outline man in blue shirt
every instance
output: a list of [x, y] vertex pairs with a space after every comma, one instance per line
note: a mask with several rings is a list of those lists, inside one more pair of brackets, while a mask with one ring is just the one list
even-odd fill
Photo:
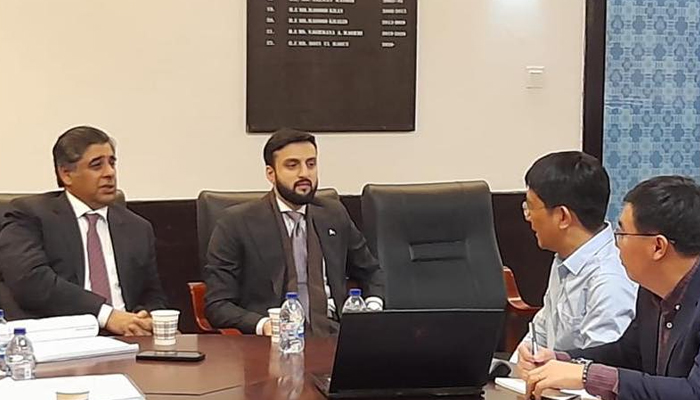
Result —
[[[534, 317], [535, 339], [538, 345], [557, 350], [566, 350], [591, 347], [615, 341], [621, 336], [633, 318], [637, 287], [628, 277], [621, 263], [610, 223], [604, 221], [610, 194], [609, 177], [600, 162], [592, 156], [576, 151], [569, 151], [549, 154], [537, 160], [526, 173], [525, 180], [528, 188], [525, 201], [522, 206], [525, 218], [535, 233], [539, 247], [555, 252], [548, 285], [542, 308]], [[529, 332], [518, 348], [518, 352], [531, 353], [530, 344], [533, 332]]]

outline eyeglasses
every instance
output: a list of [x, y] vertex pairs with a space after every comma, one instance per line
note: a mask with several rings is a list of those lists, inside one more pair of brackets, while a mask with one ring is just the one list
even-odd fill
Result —
[[[624, 232], [617, 230], [613, 232], [616, 243], [619, 243], [621, 237], [627, 236], [634, 237], [655, 237], [660, 235], [663, 236], [662, 234], [658, 233], [632, 233]], [[674, 244], [677, 242], [673, 239], [667, 238], [667, 239], [670, 243]]]
[[523, 201], [521, 205], [522, 210], [523, 214], [526, 219], [530, 218], [531, 212], [537, 210], [546, 208], [546, 206], [536, 207], [537, 208], [532, 208], [528, 206], [526, 201]]

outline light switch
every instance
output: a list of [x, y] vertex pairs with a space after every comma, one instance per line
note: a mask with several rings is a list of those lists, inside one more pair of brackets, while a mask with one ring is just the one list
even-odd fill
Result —
[[545, 78], [545, 66], [526, 66], [526, 71], [527, 75], [526, 80], [526, 89], [540, 89], [544, 88]]

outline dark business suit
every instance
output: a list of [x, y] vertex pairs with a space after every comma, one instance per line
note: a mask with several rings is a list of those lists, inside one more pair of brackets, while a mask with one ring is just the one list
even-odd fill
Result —
[[581, 357], [603, 364], [619, 368], [619, 400], [648, 399], [669, 400], [700, 399], [700, 268], [692, 278], [681, 301], [681, 307], [673, 320], [673, 325], [668, 344], [670, 350], [660, 369], [666, 372], [663, 376], [656, 376], [659, 312], [654, 300], [655, 295], [640, 286], [637, 302], [636, 316], [622, 337], [616, 342], [592, 348], [566, 352], [574, 358]]
[[[20, 318], [83, 314], [97, 315], [105, 299], [98, 295], [84, 289], [85, 267], [84, 249], [77, 219], [65, 193], [61, 191], [19, 198], [13, 201], [0, 230], [0, 303], [4, 307], [9, 318], [16, 319]], [[166, 298], [161, 286], [157, 270], [153, 229], [149, 222], [120, 205], [109, 206], [107, 219], [115, 257], [120, 286], [127, 311], [151, 310], [166, 307]]]
[[[207, 286], [206, 305], [207, 318], [213, 326], [220, 328], [237, 328], [246, 333], [253, 333], [260, 318], [267, 315], [267, 308], [281, 306], [285, 293], [285, 272], [288, 268], [283, 243], [282, 233], [277, 219], [279, 211], [272, 191], [262, 199], [231, 207], [225, 211], [224, 215], [218, 222], [210, 241], [204, 275]], [[361, 284], [365, 296], [383, 296], [384, 276], [377, 261], [371, 254], [362, 235], [351, 220], [344, 207], [339, 201], [317, 197], [306, 208], [318, 236], [325, 261], [327, 278], [336, 307], [342, 307], [346, 298], [346, 275]]]

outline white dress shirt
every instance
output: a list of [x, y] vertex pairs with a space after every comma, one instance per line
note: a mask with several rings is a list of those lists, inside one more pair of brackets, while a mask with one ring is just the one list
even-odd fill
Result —
[[125, 304], [123, 298], [118, 276], [115, 257], [108, 222], [108, 206], [95, 210], [93, 210], [83, 202], [66, 190], [67, 197], [73, 209], [79, 226], [83, 248], [85, 264], [84, 273], [84, 290], [91, 291], [90, 271], [87, 248], [87, 234], [89, 225], [85, 214], [97, 214], [101, 217], [97, 221], [96, 226], [105, 260], [112, 302], [113, 304], [109, 305], [105, 303], [100, 308], [97, 318], [101, 328], [105, 327], [113, 309], [125, 311]]
[[[305, 215], [300, 221], [301, 230], [306, 230], [306, 214], [307, 206], [303, 205], [298, 210], [294, 210], [278, 197], [276, 197], [277, 204], [282, 215], [288, 235], [291, 237], [296, 222], [287, 213], [293, 211]], [[327, 298], [328, 305], [327, 312], [327, 316], [331, 319], [336, 312], [337, 307], [331, 294], [331, 290], [327, 278], [325, 257], [322, 261], [323, 269], [324, 288]], [[383, 307], [383, 300], [376, 296], [369, 296], [365, 301], [369, 309], [375, 311], [380, 311]], [[256, 324], [256, 334], [263, 335], [263, 326], [270, 317], [264, 317]]]

